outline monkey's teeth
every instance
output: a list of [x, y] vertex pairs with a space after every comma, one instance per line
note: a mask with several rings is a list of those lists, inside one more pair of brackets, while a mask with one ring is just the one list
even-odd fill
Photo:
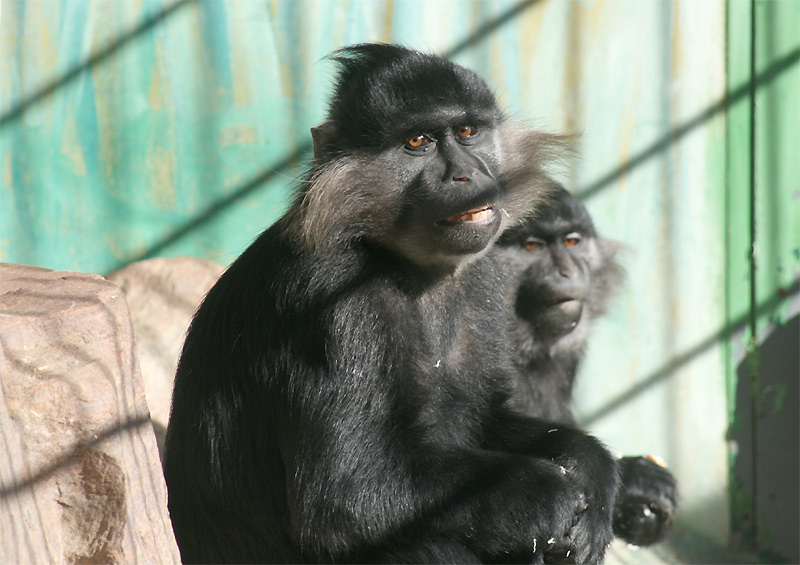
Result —
[[492, 206], [475, 209], [454, 217], [448, 218], [447, 222], [460, 223], [471, 222], [476, 223], [485, 221], [489, 219], [494, 215], [494, 210]]

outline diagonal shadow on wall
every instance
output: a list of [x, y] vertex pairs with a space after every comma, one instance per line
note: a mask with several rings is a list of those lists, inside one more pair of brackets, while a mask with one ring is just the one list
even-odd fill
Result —
[[447, 58], [451, 58], [487, 39], [489, 35], [495, 32], [504, 25], [512, 21], [522, 13], [536, 4], [540, 3], [543, 0], [524, 0], [515, 5], [506, 12], [480, 26], [466, 38], [449, 49], [441, 55]]
[[[686, 351], [671, 358], [669, 362], [643, 379], [637, 384], [596, 410], [579, 419], [582, 426], [588, 426], [605, 417], [634, 399], [649, 389], [670, 377], [680, 368], [721, 342], [729, 339], [737, 333], [747, 328], [750, 322], [750, 313], [748, 312], [733, 321]], [[769, 312], [785, 301], [788, 297], [800, 294], [800, 281], [796, 281], [792, 286], [758, 305], [756, 312], [759, 316]]]
[[586, 187], [579, 190], [575, 193], [578, 198], [585, 199], [590, 197], [630, 172], [648, 160], [665, 151], [672, 145], [691, 132], [712, 119], [717, 115], [727, 111], [729, 107], [737, 102], [749, 97], [753, 88], [759, 89], [769, 84], [800, 61], [800, 47], [777, 60], [765, 70], [756, 76], [755, 80], [746, 82], [728, 93], [717, 102], [684, 123], [675, 128], [630, 159]]
[[299, 145], [292, 153], [269, 168], [264, 170], [236, 188], [226, 197], [213, 202], [187, 222], [136, 256], [130, 257], [120, 263], [109, 272], [114, 271], [130, 263], [154, 257], [193, 232], [197, 230], [240, 201], [259, 190], [268, 182], [278, 176], [287, 176], [289, 170], [309, 157], [312, 147], [311, 142], [307, 142]]
[[26, 97], [0, 116], [0, 128], [7, 126], [21, 118], [27, 110], [62, 88], [67, 86], [83, 74], [101, 65], [119, 52], [119, 50], [134, 42], [138, 37], [152, 29], [191, 4], [196, 4], [197, 0], [177, 0], [176, 2], [141, 21], [138, 25], [93, 54], [84, 61], [55, 78], [33, 93]]
[[[589, 198], [668, 148], [688, 134], [727, 109], [733, 104], [749, 96], [754, 86], [759, 88], [771, 82], [800, 61], [800, 47], [779, 59], [756, 77], [754, 83], [748, 82], [729, 92], [719, 101], [672, 130], [651, 145], [589, 185], [575, 192], [580, 199]], [[149, 17], [80, 64], [66, 72], [20, 102], [0, 117], [0, 128], [17, 120], [30, 108], [91, 69], [104, 63], [139, 36], [149, 31], [186, 7], [197, 4], [197, 0], [179, 0]], [[264, 184], [304, 159], [311, 153], [311, 142], [299, 145], [292, 153], [233, 190], [230, 194], [212, 203], [193, 218], [139, 254], [126, 258], [117, 268], [131, 262], [155, 256], [171, 245], [203, 226], [241, 200], [261, 188]], [[476, 45], [538, 3], [542, 0], [524, 0], [513, 5], [510, 9], [482, 25], [462, 41], [444, 52], [444, 56], [452, 57]]]

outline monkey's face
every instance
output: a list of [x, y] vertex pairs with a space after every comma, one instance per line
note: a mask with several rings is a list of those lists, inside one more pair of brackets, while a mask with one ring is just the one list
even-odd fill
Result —
[[523, 244], [528, 266], [521, 275], [516, 304], [517, 315], [531, 323], [539, 337], [556, 339], [575, 330], [584, 315], [584, 308], [591, 284], [590, 257], [595, 240], [574, 229], [555, 233], [530, 235]]
[[300, 219], [294, 230], [307, 248], [324, 250], [346, 242], [363, 242], [401, 257], [422, 270], [425, 276], [451, 272], [486, 251], [506, 226], [530, 212], [550, 185], [539, 164], [551, 142], [544, 136], [512, 127], [506, 122], [488, 85], [474, 73], [442, 58], [391, 45], [358, 45], [341, 50], [334, 59], [342, 65], [326, 122], [314, 130], [315, 169], [298, 206]]
[[320, 163], [305, 194], [302, 227], [304, 235], [314, 248], [347, 240], [364, 241], [400, 255], [412, 264], [434, 275], [452, 271], [465, 261], [476, 257], [488, 248], [508, 221], [505, 209], [506, 195], [498, 176], [500, 158], [499, 139], [493, 113], [467, 113], [464, 109], [450, 107], [415, 115], [414, 125], [386, 138], [378, 147], [331, 151], [324, 149], [338, 144], [338, 125], [329, 122], [315, 129], [315, 150]]
[[590, 219], [581, 204], [565, 192], [557, 194], [555, 200], [543, 210], [540, 216], [512, 230], [503, 239], [500, 246], [504, 251], [507, 265], [518, 283], [515, 307], [517, 316], [531, 324], [538, 338], [557, 339], [574, 331], [591, 308], [592, 294], [592, 274], [599, 257], [596, 235]]
[[393, 168], [398, 187], [402, 192], [399, 214], [387, 241], [383, 241], [416, 264], [454, 267], [466, 258], [482, 252], [497, 237], [502, 221], [503, 193], [496, 177], [497, 164], [496, 133], [491, 124], [453, 123], [407, 134], [401, 145], [392, 152]]

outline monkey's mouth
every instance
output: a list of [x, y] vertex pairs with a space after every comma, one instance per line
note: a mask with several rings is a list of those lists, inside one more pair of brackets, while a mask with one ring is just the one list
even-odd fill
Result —
[[520, 318], [528, 320], [534, 327], [539, 338], [548, 341], [556, 340], [573, 332], [581, 321], [583, 306], [581, 300], [566, 297], [562, 298], [553, 297], [549, 300], [542, 301], [541, 296], [522, 293], [518, 296], [516, 306], [517, 314]]
[[470, 224], [483, 223], [488, 221], [494, 217], [495, 213], [494, 207], [490, 205], [486, 205], [445, 219], [440, 221], [441, 224]]
[[572, 332], [577, 326], [581, 318], [583, 306], [581, 300], [570, 298], [566, 298], [555, 303], [545, 310], [548, 322], [552, 327], [553, 331], [563, 334]]

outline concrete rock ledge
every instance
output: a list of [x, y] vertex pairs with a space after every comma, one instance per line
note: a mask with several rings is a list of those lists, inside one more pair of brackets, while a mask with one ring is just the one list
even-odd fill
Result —
[[107, 278], [119, 286], [125, 293], [134, 329], [136, 347], [144, 383], [146, 398], [160, 453], [163, 453], [166, 426], [168, 422], [174, 378], [187, 329], [198, 306], [224, 269], [214, 262], [190, 257], [154, 258], [133, 263], [111, 274]]
[[0, 560], [5, 563], [134, 563], [180, 563], [179, 553], [173, 536], [166, 505], [167, 495], [136, 354], [130, 313], [122, 289], [98, 275], [57, 272], [30, 266], [0, 264], [0, 495]]

